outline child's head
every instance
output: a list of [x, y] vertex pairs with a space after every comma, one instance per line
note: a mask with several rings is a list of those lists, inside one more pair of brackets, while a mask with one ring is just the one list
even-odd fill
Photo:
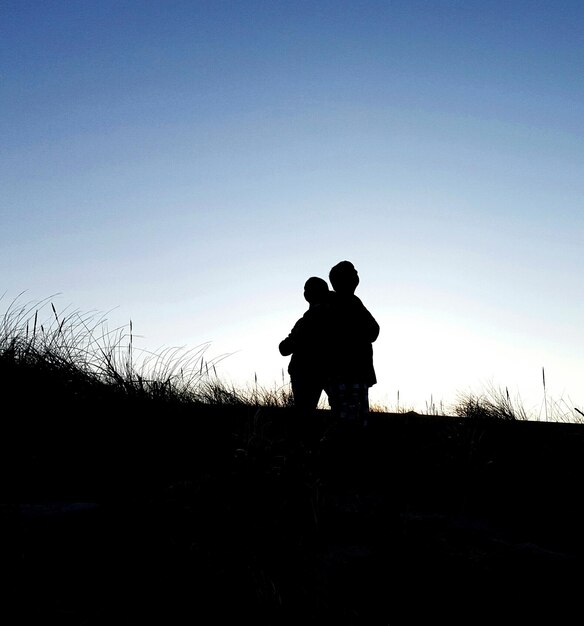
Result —
[[311, 277], [306, 282], [304, 286], [304, 296], [307, 302], [311, 304], [319, 304], [324, 302], [328, 296], [329, 292], [329, 288], [326, 281], [318, 277]]
[[336, 265], [330, 270], [329, 277], [332, 286], [335, 291], [336, 292], [343, 295], [350, 295], [354, 294], [355, 290], [359, 283], [359, 279], [357, 271], [351, 262], [347, 261], [342, 261]]

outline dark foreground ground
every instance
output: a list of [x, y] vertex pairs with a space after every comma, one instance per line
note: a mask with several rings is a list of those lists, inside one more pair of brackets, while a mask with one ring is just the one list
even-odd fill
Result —
[[14, 429], [5, 440], [3, 477], [5, 498], [0, 509], [2, 525], [2, 561], [10, 566], [4, 613], [12, 616], [7, 623], [82, 625], [141, 624], [287, 623], [402, 624], [426, 620], [470, 623], [552, 616], [557, 623], [579, 603], [584, 587], [581, 497], [584, 474], [584, 426], [525, 422], [486, 422], [434, 416], [373, 414], [367, 430], [327, 430], [328, 412], [317, 416], [312, 429], [296, 431], [290, 411], [212, 407], [174, 410], [133, 407], [116, 416], [87, 408], [84, 415], [69, 410], [60, 416], [12, 415]]

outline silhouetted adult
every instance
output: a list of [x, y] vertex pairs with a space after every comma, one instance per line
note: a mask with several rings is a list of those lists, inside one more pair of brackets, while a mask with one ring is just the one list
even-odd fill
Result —
[[332, 411], [337, 417], [347, 420], [358, 420], [365, 424], [369, 407], [369, 388], [377, 382], [373, 364], [373, 353], [372, 344], [379, 335], [379, 325], [354, 292], [359, 284], [358, 272], [350, 261], [341, 261], [330, 270], [329, 278], [334, 291], [329, 300], [329, 329], [328, 333], [330, 344], [329, 379], [327, 390]]
[[287, 338], [280, 342], [279, 347], [280, 353], [284, 356], [292, 355], [289, 365], [288, 370], [290, 376], [295, 407], [304, 413], [308, 414], [316, 408], [322, 391], [325, 389], [327, 381], [327, 370], [326, 361], [328, 357], [325, 332], [326, 316], [330, 294], [329, 287], [325, 280], [317, 277], [310, 277], [304, 285], [304, 296], [310, 307], [296, 323]]

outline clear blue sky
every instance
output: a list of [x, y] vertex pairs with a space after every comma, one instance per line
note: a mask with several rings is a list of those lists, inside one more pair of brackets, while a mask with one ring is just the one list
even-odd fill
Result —
[[288, 365], [276, 347], [305, 309], [301, 286], [311, 274], [326, 278], [330, 267], [344, 258], [354, 262], [362, 279], [357, 293], [382, 325], [374, 356], [379, 380], [371, 397], [395, 405], [398, 389], [402, 403], [422, 411], [428, 401], [451, 403], [459, 391], [480, 391], [489, 383], [520, 393], [528, 408], [542, 405], [541, 367], [545, 367], [549, 394], [582, 409], [584, 382], [584, 3], [580, 1], [245, 1], [3, 1], [0, 7], [1, 108], [0, 193], [0, 259], [4, 304], [26, 289], [26, 300], [57, 293], [56, 307], [109, 310], [112, 326], [131, 319], [145, 349], [212, 342], [208, 356], [234, 352], [218, 368], [226, 379], [271, 385]]

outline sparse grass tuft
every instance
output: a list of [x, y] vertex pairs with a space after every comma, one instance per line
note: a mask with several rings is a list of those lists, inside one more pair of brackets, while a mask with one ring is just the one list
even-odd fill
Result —
[[194, 398], [198, 401], [208, 404], [215, 404], [258, 407], [283, 408], [293, 406], [293, 398], [290, 385], [274, 386], [274, 388], [267, 388], [256, 383], [246, 388], [239, 388], [234, 385], [221, 381], [216, 375], [199, 381]]
[[520, 397], [512, 398], [509, 393], [508, 389], [503, 390], [490, 385], [481, 395], [470, 392], [460, 393], [457, 402], [451, 409], [454, 415], [467, 418], [482, 419], [541, 421], [563, 423], [584, 423], [584, 413], [574, 406], [572, 402], [563, 398], [556, 400], [548, 396], [544, 384], [544, 398], [539, 412], [527, 411]]
[[513, 400], [510, 395], [508, 389], [504, 390], [490, 386], [482, 395], [477, 395], [471, 392], [460, 394], [457, 402], [453, 408], [454, 414], [460, 417], [475, 419], [522, 420], [529, 420], [528, 416], [520, 400], [521, 399]]

